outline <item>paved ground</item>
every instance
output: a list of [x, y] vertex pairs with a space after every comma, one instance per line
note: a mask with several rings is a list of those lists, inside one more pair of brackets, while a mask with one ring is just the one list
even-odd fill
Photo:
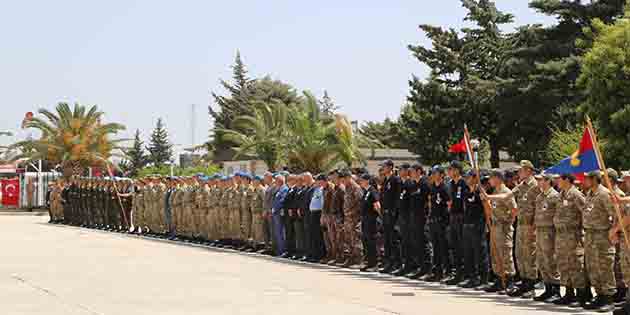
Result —
[[143, 239], [137, 237], [48, 224], [46, 217], [30, 216], [0, 216], [0, 236], [2, 252], [0, 256], [0, 314], [7, 315], [131, 314], [174, 315], [213, 314], [355, 314], [359, 315], [380, 314], [485, 314], [526, 314], [577, 313], [574, 309], [559, 308], [532, 302], [469, 291], [430, 285], [374, 274], [366, 275], [353, 271], [288, 262], [268, 257]]

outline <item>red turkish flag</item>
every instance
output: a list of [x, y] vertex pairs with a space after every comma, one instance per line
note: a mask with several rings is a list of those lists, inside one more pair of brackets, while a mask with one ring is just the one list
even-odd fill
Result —
[[20, 193], [19, 184], [19, 179], [5, 179], [1, 180], [0, 184], [2, 189], [2, 204], [5, 206], [13, 206], [17, 207], [19, 202], [19, 191]]
[[452, 145], [449, 149], [449, 153], [465, 153], [467, 152], [466, 147], [466, 142], [464, 137], [459, 143]]

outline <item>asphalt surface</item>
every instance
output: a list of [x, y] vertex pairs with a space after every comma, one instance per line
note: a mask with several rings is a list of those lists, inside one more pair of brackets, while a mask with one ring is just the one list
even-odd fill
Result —
[[362, 274], [357, 271], [309, 264], [296, 263], [260, 255], [154, 240], [133, 236], [45, 223], [48, 217], [28, 216], [0, 216], [0, 315], [139, 314], [189, 315], [200, 314], [331, 314], [358, 315], [381, 314], [485, 314], [587, 314], [577, 310], [495, 295], [425, 283], [376, 274]]

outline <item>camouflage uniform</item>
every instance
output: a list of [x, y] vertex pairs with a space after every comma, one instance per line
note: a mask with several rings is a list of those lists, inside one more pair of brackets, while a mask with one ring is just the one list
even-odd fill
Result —
[[[517, 207], [515, 199], [511, 190], [504, 185], [495, 191], [495, 194], [507, 194], [507, 197], [500, 200], [493, 200], [490, 202], [492, 210], [494, 231], [494, 236], [497, 249], [497, 255], [499, 255], [503, 263], [503, 272], [505, 276], [510, 277], [515, 276], [515, 267], [512, 253], [513, 243], [513, 234], [514, 230], [513, 226], [512, 209]], [[500, 270], [496, 260], [492, 259], [492, 269], [498, 276]]]
[[157, 184], [156, 195], [156, 205], [157, 203], [156, 210], [157, 218], [156, 222], [157, 232], [161, 234], [167, 231], [166, 220], [166, 196], [167, 188], [164, 183]]
[[241, 205], [241, 201], [243, 196], [243, 186], [240, 185], [234, 188], [233, 194], [233, 198], [230, 202], [231, 214], [231, 239], [240, 239], [241, 233], [241, 213], [240, 209]]
[[536, 261], [544, 282], [548, 284], [559, 284], [560, 277], [558, 271], [556, 258], [555, 239], [556, 236], [553, 219], [560, 206], [560, 194], [552, 188], [547, 191], [542, 193], [537, 197], [536, 202], [535, 222], [536, 230]]
[[585, 256], [586, 270], [592, 286], [599, 295], [611, 296], [614, 292], [615, 288], [614, 267], [614, 260], [615, 248], [610, 242], [608, 238], [608, 233], [613, 223], [614, 211], [610, 197], [610, 192], [600, 184], [595, 191], [589, 190], [586, 195], [585, 206], [583, 214], [583, 222], [585, 230]]
[[210, 202], [211, 188], [206, 184], [202, 185], [204, 186], [199, 187], [198, 198], [198, 232], [201, 237], [205, 240], [210, 240], [210, 223], [209, 219], [210, 207], [209, 200]]
[[252, 214], [252, 237], [255, 244], [260, 244], [265, 241], [264, 237], [263, 224], [263, 203], [265, 196], [265, 187], [261, 185], [253, 189], [252, 194], [250, 201], [250, 210]]
[[227, 239], [229, 236], [230, 212], [228, 208], [229, 200], [232, 196], [231, 193], [232, 187], [228, 187], [224, 186], [221, 191], [218, 212], [218, 219], [219, 217], [217, 229], [221, 239]]
[[328, 223], [327, 229], [333, 246], [331, 249], [333, 258], [338, 262], [343, 262], [344, 248], [346, 241], [346, 235], [344, 232], [344, 211], [345, 191], [340, 187], [336, 187], [333, 196], [333, 203], [331, 211], [332, 219]]
[[143, 186], [138, 186], [136, 190], [135, 195], [133, 199], [132, 221], [134, 229], [139, 232], [142, 227], [144, 227], [144, 190], [145, 190]]
[[247, 185], [243, 187], [241, 199], [241, 204], [240, 208], [241, 214], [241, 239], [249, 242], [252, 238], [252, 214], [251, 205], [254, 193], [254, 189], [251, 185]]
[[207, 218], [208, 226], [208, 236], [209, 240], [215, 240], [219, 239], [217, 230], [218, 224], [218, 214], [219, 204], [220, 190], [217, 185], [213, 185], [209, 190], [208, 203], [208, 214]]
[[[622, 262], [622, 251], [624, 246], [624, 242], [622, 232], [619, 235], [621, 241], [615, 244], [615, 252], [614, 269], [616, 284], [616, 288], [623, 288], [627, 287], [625, 278], [626, 278], [622, 270], [624, 262]], [[625, 197], [625, 193], [616, 185], [613, 190], [617, 195], [621, 197]]]
[[235, 219], [234, 218], [237, 214], [234, 213], [234, 208], [235, 188], [234, 186], [226, 187], [223, 197], [223, 205], [224, 203], [223, 211], [225, 212], [223, 217], [225, 222], [224, 229], [224, 237], [231, 240], [234, 236], [234, 230], [233, 228]]
[[517, 201], [518, 205], [518, 220], [516, 234], [515, 255], [517, 264], [519, 269], [519, 273], [521, 277], [532, 280], [537, 279], [536, 259], [536, 239], [536, 231], [533, 226], [536, 206], [536, 198], [540, 193], [540, 189], [538, 188], [536, 179], [532, 176], [525, 180], [512, 190]]
[[560, 284], [566, 287], [582, 289], [586, 287], [586, 276], [584, 270], [584, 255], [582, 219], [582, 211], [585, 205], [585, 197], [577, 188], [572, 186], [569, 190], [560, 192], [560, 203], [553, 220], [556, 231], [556, 237], [555, 246], [557, 263], [560, 275]]
[[345, 250], [348, 254], [348, 259], [353, 263], [361, 263], [361, 237], [358, 229], [358, 225], [360, 221], [360, 208], [363, 195], [362, 188], [354, 182], [351, 182], [345, 189], [343, 212], [344, 216], [344, 229], [346, 240], [345, 245]]

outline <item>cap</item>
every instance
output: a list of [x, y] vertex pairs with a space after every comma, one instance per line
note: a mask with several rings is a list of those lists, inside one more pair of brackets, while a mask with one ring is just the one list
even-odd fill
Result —
[[596, 178], [601, 179], [601, 172], [598, 170], [594, 170], [596, 171], [593, 171], [586, 173], [585, 174], [586, 177]]
[[534, 175], [534, 178], [538, 180], [542, 180], [544, 176], [542, 175], [544, 174], [538, 174]]
[[621, 179], [630, 178], [630, 171], [622, 171], [621, 174]]
[[385, 166], [394, 167], [394, 163], [391, 159], [387, 159], [385, 160], [378, 165], [380, 166]]
[[532, 162], [528, 160], [521, 160], [519, 164], [521, 168], [526, 167], [531, 169], [532, 170], [536, 169], [535, 168]]
[[263, 177], [259, 175], [255, 175], [253, 178], [253, 180], [258, 181], [262, 181], [263, 179]]
[[316, 176], [316, 180], [319, 181], [327, 181], [328, 179], [326, 175], [324, 174], [320, 174]]
[[504, 180], [504, 172], [502, 170], [498, 169], [494, 169], [490, 170], [489, 176], [492, 177], [498, 178], [502, 180]]
[[608, 168], [607, 171], [608, 177], [613, 181], [618, 181], [619, 175], [617, 171], [611, 168]]
[[468, 171], [462, 175], [465, 177], [476, 177], [476, 172], [474, 170], [470, 170]]
[[368, 181], [372, 179], [372, 176], [371, 175], [366, 173], [367, 174], [362, 174], [360, 178], [361, 180], [365, 180]]
[[411, 168], [411, 165], [410, 164], [405, 162], [406, 163], [402, 163], [400, 166], [401, 169], [407, 169]]
[[340, 178], [350, 177], [353, 174], [349, 171], [351, 170], [345, 169], [343, 169], [339, 171], [338, 174]]
[[457, 169], [461, 171], [463, 170], [463, 166], [461, 162], [457, 160], [454, 160], [449, 163], [449, 168]]
[[436, 165], [432, 167], [432, 173], [439, 173], [444, 174], [445, 170], [444, 169], [441, 165]]
[[420, 170], [423, 172], [424, 172], [424, 169], [422, 165], [418, 163], [414, 163], [411, 167], [413, 169], [417, 171]]

